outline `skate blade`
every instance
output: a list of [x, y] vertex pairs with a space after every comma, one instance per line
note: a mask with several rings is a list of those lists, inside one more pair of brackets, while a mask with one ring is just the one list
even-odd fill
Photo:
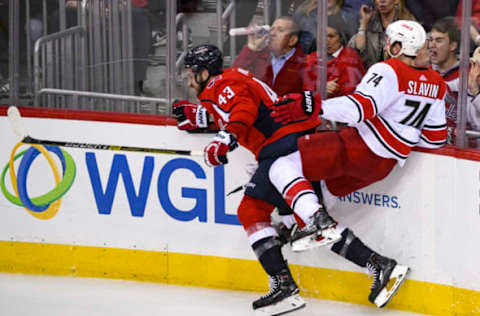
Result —
[[306, 305], [305, 301], [301, 298], [299, 294], [295, 294], [275, 304], [263, 307], [255, 310], [255, 316], [272, 316], [283, 315], [300, 309], [305, 307]]
[[397, 264], [393, 270], [390, 277], [390, 282], [395, 279], [393, 286], [388, 289], [388, 284], [382, 289], [377, 297], [373, 302], [380, 308], [384, 307], [392, 298], [395, 295], [399, 288], [403, 283], [410, 269], [406, 266], [399, 265]]
[[337, 231], [335, 227], [333, 227], [322, 231], [321, 235], [319, 236], [314, 235], [310, 236], [294, 241], [291, 245], [292, 251], [296, 252], [300, 252], [308, 250], [314, 248], [322, 246], [326, 246], [338, 242], [342, 238], [341, 234]]

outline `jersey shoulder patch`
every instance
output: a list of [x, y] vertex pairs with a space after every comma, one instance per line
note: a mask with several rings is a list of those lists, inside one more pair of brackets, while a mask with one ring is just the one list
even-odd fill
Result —
[[207, 84], [206, 89], [211, 89], [215, 84], [217, 82], [222, 79], [223, 76], [221, 75], [219, 75], [211, 79], [210, 82]]

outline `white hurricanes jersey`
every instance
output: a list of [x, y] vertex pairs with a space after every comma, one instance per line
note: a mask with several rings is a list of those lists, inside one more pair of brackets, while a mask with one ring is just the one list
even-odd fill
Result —
[[416, 146], [431, 148], [437, 148], [442, 146], [446, 143], [447, 135], [444, 98], [446, 93], [446, 84], [440, 75], [431, 69], [411, 67], [394, 57], [384, 62], [377, 63], [371, 66], [353, 94], [325, 100], [322, 106], [323, 113], [322, 117], [329, 120], [347, 123], [351, 126], [356, 127], [360, 135], [370, 149], [380, 157], [398, 159], [399, 165], [403, 165], [412, 148]]

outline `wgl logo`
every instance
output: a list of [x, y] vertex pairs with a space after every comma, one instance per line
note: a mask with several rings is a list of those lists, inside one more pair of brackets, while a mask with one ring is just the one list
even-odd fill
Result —
[[[5, 197], [13, 204], [24, 207], [28, 213], [38, 219], [45, 220], [53, 218], [57, 213], [60, 207], [62, 198], [68, 191], [74, 182], [76, 171], [75, 163], [69, 153], [61, 148], [50, 146], [45, 146], [33, 144], [26, 150], [16, 153], [19, 148], [26, 144], [19, 142], [14, 147], [10, 156], [10, 160], [5, 166], [1, 174], [0, 188]], [[30, 197], [27, 188], [27, 180], [30, 169], [34, 161], [40, 153], [46, 159], [55, 179], [55, 187], [45, 194], [35, 197]], [[6, 186], [5, 180], [7, 172], [10, 176], [11, 185], [13, 189], [13, 193], [9, 192]], [[56, 154], [60, 163], [61, 173], [54, 159], [52, 158], [51, 153]], [[21, 158], [17, 173], [15, 170], [14, 162]]]
[[[152, 182], [155, 159], [149, 155], [144, 158], [140, 182], [137, 195], [126, 155], [116, 153], [113, 158], [107, 182], [104, 190], [101, 181], [97, 162], [95, 154], [91, 152], [86, 152], [86, 164], [99, 214], [111, 215], [112, 206], [116, 193], [119, 177], [122, 177], [131, 213], [134, 217], [144, 217], [146, 204]], [[196, 179], [206, 179], [206, 175], [202, 167], [195, 161], [183, 158], [176, 158], [167, 162], [160, 171], [157, 182], [156, 190], [160, 204], [167, 214], [178, 221], [191, 221], [197, 218], [201, 222], [207, 222], [207, 190], [193, 187], [182, 187], [181, 194], [183, 198], [195, 199], [195, 206], [189, 210], [181, 210], [175, 207], [168, 192], [168, 186], [174, 171], [181, 169], [189, 170]], [[215, 223], [235, 225], [240, 225], [236, 215], [226, 214], [225, 209], [225, 185], [224, 166], [214, 168], [214, 201]]]

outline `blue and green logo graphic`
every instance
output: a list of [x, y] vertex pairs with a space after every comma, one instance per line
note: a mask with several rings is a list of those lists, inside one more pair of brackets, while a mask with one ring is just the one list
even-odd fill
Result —
[[[61, 198], [67, 193], [74, 181], [76, 173], [76, 168], [75, 163], [70, 154], [64, 150], [58, 147], [33, 144], [29, 148], [18, 153], [16, 153], [21, 146], [26, 144], [20, 142], [13, 148], [9, 161], [5, 166], [0, 177], [1, 178], [0, 187], [5, 197], [13, 204], [23, 207], [33, 216], [39, 219], [46, 220], [53, 218], [58, 211], [61, 204]], [[27, 191], [27, 179], [28, 173], [33, 162], [40, 153], [45, 157], [52, 171], [56, 185], [52, 190], [40, 196], [31, 198]], [[8, 191], [5, 182], [8, 171], [14, 194]], [[61, 166], [62, 174], [60, 174], [59, 169], [51, 154], [55, 154], [61, 162]], [[15, 171], [14, 162], [21, 158], [17, 172]]]

